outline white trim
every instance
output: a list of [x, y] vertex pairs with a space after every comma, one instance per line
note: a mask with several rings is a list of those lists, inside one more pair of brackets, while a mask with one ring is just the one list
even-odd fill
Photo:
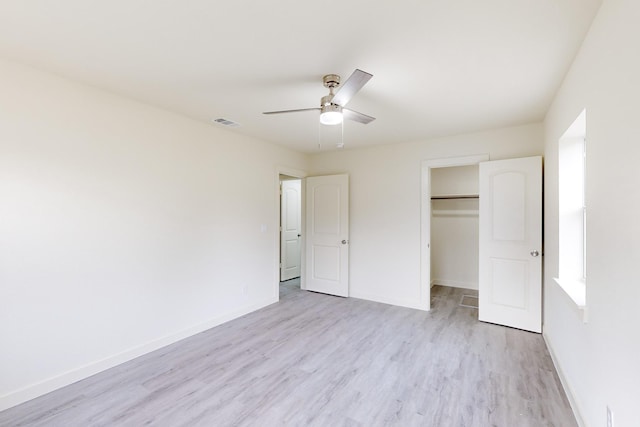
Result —
[[561, 293], [565, 296], [565, 299], [572, 308], [578, 315], [584, 324], [588, 322], [586, 299], [586, 282], [578, 280], [570, 281], [565, 279], [553, 278], [554, 282], [559, 286], [562, 291]]
[[474, 155], [454, 157], [423, 160], [421, 168], [421, 242], [420, 265], [420, 309], [430, 311], [430, 289], [431, 285], [430, 268], [430, 233], [431, 211], [431, 185], [430, 180], [431, 168], [473, 165], [490, 159], [489, 153]]
[[565, 375], [558, 360], [548, 335], [544, 331], [542, 335], [559, 378], [568, 400], [577, 423], [581, 427], [587, 427], [582, 416], [582, 412], [574, 393], [569, 384], [570, 384]]
[[279, 177], [280, 175], [284, 175], [296, 178], [298, 178], [302, 179], [307, 177], [308, 173], [305, 171], [297, 169], [287, 167], [283, 166], [278, 166], [276, 169], [278, 177], [278, 181], [279, 181]]
[[277, 302], [277, 299], [269, 298], [258, 303], [252, 304], [224, 315], [213, 318], [205, 322], [182, 330], [176, 333], [153, 340], [111, 356], [92, 362], [37, 383], [27, 386], [4, 395], [0, 397], [0, 411], [4, 410], [86, 378], [131, 360], [142, 355], [149, 353], [189, 337]]

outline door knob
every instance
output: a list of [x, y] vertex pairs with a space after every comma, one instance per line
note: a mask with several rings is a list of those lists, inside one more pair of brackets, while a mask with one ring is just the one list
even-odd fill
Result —
[[534, 250], [530, 252], [531, 256], [536, 257], [540, 256], [539, 255], [539, 252], [536, 250]]
[[343, 240], [340, 242], [344, 245], [346, 245], [348, 242], [348, 240]]

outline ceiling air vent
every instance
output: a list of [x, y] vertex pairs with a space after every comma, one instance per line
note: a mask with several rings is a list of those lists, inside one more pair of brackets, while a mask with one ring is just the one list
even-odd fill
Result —
[[239, 124], [235, 122], [231, 121], [227, 119], [221, 118], [217, 118], [219, 119], [213, 119], [212, 121], [219, 124], [226, 126], [235, 127], [239, 126]]

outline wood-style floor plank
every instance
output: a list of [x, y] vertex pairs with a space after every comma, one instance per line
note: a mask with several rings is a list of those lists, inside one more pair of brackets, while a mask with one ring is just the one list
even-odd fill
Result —
[[13, 426], [371, 426], [506, 427], [577, 426], [541, 335], [479, 322], [476, 308], [460, 306], [461, 297], [474, 291], [435, 286], [432, 290], [432, 311], [424, 312], [361, 300], [341, 298], [301, 291], [295, 281], [282, 284], [280, 302], [46, 395], [0, 413], [0, 426]]

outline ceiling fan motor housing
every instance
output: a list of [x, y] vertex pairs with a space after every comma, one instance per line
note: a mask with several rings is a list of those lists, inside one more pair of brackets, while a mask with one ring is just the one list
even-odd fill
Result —
[[333, 112], [342, 113], [342, 108], [340, 105], [329, 103], [331, 104], [326, 104], [322, 106], [321, 111], [321, 113]]
[[323, 77], [323, 82], [324, 86], [330, 89], [332, 89], [340, 85], [340, 76], [335, 74], [329, 74], [324, 76]]
[[328, 106], [332, 104], [331, 102], [333, 98], [334, 95], [333, 94], [329, 94], [329, 95], [324, 96], [321, 98], [321, 102], [320, 106], [323, 107]]

